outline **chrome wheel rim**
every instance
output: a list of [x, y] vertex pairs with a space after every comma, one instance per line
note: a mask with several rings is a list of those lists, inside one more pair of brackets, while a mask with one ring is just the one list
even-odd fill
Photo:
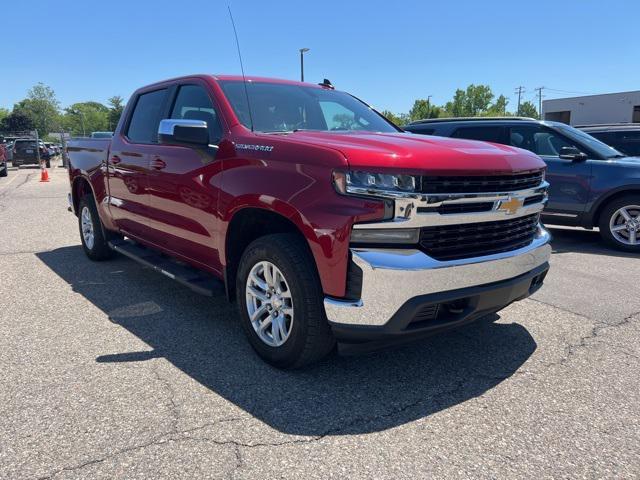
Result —
[[254, 330], [260, 339], [266, 344], [272, 347], [278, 347], [284, 344], [291, 334], [294, 318], [294, 312], [291, 291], [283, 274], [272, 262], [262, 261], [254, 265], [248, 276], [246, 284], [246, 304], [250, 320]]
[[640, 205], [628, 205], [617, 210], [611, 217], [609, 227], [612, 234], [616, 241], [626, 245], [640, 245]]
[[82, 234], [85, 244], [89, 249], [93, 249], [95, 236], [94, 235], [93, 223], [91, 217], [91, 213], [88, 207], [84, 206], [81, 213], [81, 226]]

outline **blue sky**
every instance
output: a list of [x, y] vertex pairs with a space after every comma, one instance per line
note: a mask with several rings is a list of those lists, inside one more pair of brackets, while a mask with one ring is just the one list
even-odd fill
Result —
[[[305, 59], [305, 79], [316, 82], [328, 77], [338, 88], [353, 93], [378, 108], [406, 113], [415, 99], [432, 95], [432, 102], [442, 104], [451, 98], [456, 88], [473, 83], [489, 84], [495, 93], [510, 97], [510, 110], [516, 105], [515, 88], [522, 84], [526, 89], [524, 100], [534, 100], [534, 88], [541, 86], [577, 93], [600, 93], [640, 89], [640, 66], [637, 34], [640, 2], [612, 0], [462, 1], [337, 1], [199, 0], [167, 1], [161, 0], [39, 1], [10, 2], [2, 8], [2, 65], [0, 69], [0, 106], [10, 108], [39, 80], [54, 88], [63, 106], [79, 101], [94, 100], [105, 102], [108, 97], [118, 94], [127, 98], [135, 88], [164, 78], [192, 73], [239, 73], [239, 66], [226, 4], [231, 4], [238, 30], [247, 74], [297, 79], [299, 75], [299, 47], [311, 48]], [[576, 95], [548, 90], [547, 99]]]

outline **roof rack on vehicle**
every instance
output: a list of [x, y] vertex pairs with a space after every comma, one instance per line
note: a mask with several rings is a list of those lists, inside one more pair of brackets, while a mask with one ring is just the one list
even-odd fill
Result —
[[486, 121], [505, 120], [528, 121], [536, 121], [536, 119], [529, 117], [505, 116], [498, 116], [496, 117], [450, 117], [442, 118], [424, 119], [413, 121], [409, 125], [415, 124], [428, 123], [443, 123], [457, 121]]
[[579, 128], [602, 127], [640, 127], [640, 123], [634, 122], [615, 122], [611, 123], [591, 124], [586, 124], [576, 125], [573, 127]]

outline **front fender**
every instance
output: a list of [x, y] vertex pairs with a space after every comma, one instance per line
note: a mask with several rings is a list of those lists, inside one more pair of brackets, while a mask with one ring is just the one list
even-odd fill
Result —
[[275, 162], [253, 161], [229, 161], [225, 166], [220, 200], [222, 227], [220, 246], [222, 262], [227, 265], [226, 239], [229, 225], [235, 214], [245, 208], [260, 208], [280, 215], [291, 221], [305, 238], [314, 258], [324, 292], [329, 295], [340, 297], [345, 295], [350, 231], [354, 222], [380, 219], [384, 214], [384, 207], [381, 201], [341, 196], [335, 191], [331, 182], [331, 170], [324, 166]]

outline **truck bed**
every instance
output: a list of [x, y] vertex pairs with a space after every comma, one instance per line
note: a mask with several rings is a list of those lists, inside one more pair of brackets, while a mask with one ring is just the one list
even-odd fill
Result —
[[73, 168], [88, 171], [97, 168], [107, 161], [111, 139], [72, 138], [68, 143], [67, 148], [69, 153], [73, 152]]

